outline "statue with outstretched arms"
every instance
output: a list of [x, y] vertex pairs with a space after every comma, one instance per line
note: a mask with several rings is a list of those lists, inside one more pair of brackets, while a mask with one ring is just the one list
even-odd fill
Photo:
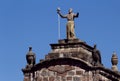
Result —
[[77, 18], [79, 15], [79, 13], [75, 14], [75, 12], [74, 14], [72, 8], [69, 9], [68, 14], [64, 15], [61, 14], [60, 9], [59, 7], [57, 10], [57, 12], [60, 16], [60, 17], [68, 19], [67, 20], [66, 29], [67, 39], [75, 39], [76, 38], [74, 30], [75, 27], [74, 22], [74, 18]]

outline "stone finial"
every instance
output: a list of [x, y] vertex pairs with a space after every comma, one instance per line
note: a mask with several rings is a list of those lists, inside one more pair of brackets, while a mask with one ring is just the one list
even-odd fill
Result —
[[30, 68], [34, 66], [35, 64], [36, 56], [35, 58], [35, 53], [32, 52], [32, 47], [29, 47], [29, 51], [26, 56], [27, 64], [26, 68]]
[[111, 59], [112, 67], [113, 72], [114, 71], [118, 71], [118, 67], [117, 66], [118, 62], [118, 58], [115, 52], [114, 51]]

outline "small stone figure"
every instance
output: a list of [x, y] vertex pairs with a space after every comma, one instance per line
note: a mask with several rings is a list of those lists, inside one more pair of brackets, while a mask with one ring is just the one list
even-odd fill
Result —
[[35, 59], [36, 59], [35, 55], [32, 51], [32, 47], [29, 47], [29, 51], [26, 56], [27, 64], [26, 68], [30, 68], [34, 66], [35, 64]]
[[60, 12], [60, 7], [59, 9], [58, 7], [57, 12], [62, 18], [66, 18], [68, 22], [67, 21], [66, 29], [67, 35], [67, 39], [75, 39], [76, 38], [75, 35], [74, 29], [75, 27], [74, 22], [74, 18], [79, 16], [79, 13], [75, 14], [73, 12], [72, 8], [69, 9], [68, 14], [64, 15], [63, 16]]
[[99, 49], [98, 51], [95, 44], [94, 47], [92, 54], [93, 60], [93, 65], [98, 66], [102, 65], [101, 62], [101, 57]]

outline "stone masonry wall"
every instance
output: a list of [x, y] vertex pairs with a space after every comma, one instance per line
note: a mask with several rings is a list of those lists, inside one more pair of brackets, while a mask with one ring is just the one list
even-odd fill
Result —
[[51, 66], [47, 68], [44, 68], [35, 72], [35, 78], [36, 80], [34, 81], [112, 81], [108, 79], [98, 73], [98, 71], [86, 71], [83, 69], [79, 67], [67, 65], [57, 65], [55, 66]]

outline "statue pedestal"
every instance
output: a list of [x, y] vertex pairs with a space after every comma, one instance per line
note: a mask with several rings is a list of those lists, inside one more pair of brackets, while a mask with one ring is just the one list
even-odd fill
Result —
[[117, 65], [113, 65], [112, 68], [113, 71], [118, 71]]
[[76, 38], [77, 39], [64, 39], [58, 40], [59, 45], [60, 44], [71, 43], [75, 43], [84, 42], [80, 40]]
[[50, 44], [51, 46], [51, 50], [52, 48], [51, 52], [48, 53], [48, 55], [46, 55], [46, 60], [49, 59], [65, 58], [71, 58], [80, 59], [85, 61], [91, 64], [92, 64], [94, 60], [93, 60], [92, 56], [92, 52], [94, 48], [90, 46], [84, 42], [78, 39], [62, 39], [57, 41], [59, 42], [54, 44]]

